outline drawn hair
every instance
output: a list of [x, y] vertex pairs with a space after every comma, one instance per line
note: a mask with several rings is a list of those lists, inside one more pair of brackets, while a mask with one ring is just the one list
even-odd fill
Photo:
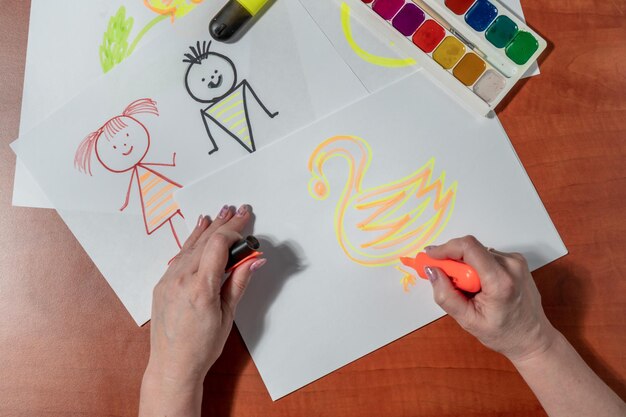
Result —
[[200, 64], [204, 59], [208, 58], [209, 54], [210, 47], [212, 42], [210, 40], [209, 42], [203, 41], [201, 46], [200, 41], [198, 41], [195, 48], [193, 45], [189, 47], [192, 53], [193, 54], [187, 53], [184, 55], [187, 59], [183, 59], [183, 62], [192, 64]]
[[127, 106], [121, 114], [109, 120], [97, 130], [85, 137], [78, 147], [74, 159], [74, 167], [83, 173], [92, 175], [91, 168], [91, 159], [98, 139], [103, 133], [108, 140], [115, 136], [119, 131], [128, 126], [123, 119], [125, 117], [132, 117], [138, 114], [151, 114], [159, 117], [159, 115], [155, 100], [147, 98], [134, 101]]

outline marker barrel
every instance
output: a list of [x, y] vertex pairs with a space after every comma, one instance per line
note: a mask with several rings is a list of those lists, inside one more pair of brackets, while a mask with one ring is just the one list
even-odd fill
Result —
[[233, 269], [238, 265], [249, 258], [254, 257], [259, 255], [258, 249], [260, 248], [260, 242], [253, 236], [249, 236], [244, 239], [235, 243], [229, 250], [229, 256], [228, 261], [226, 267], [226, 271], [229, 271]]

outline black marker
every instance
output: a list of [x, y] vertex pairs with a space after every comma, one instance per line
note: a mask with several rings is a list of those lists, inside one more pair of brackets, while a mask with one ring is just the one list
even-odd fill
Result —
[[260, 11], [269, 0], [229, 0], [216, 16], [214, 17], [209, 26], [209, 32], [214, 39], [220, 41], [227, 41], [242, 27]]
[[262, 255], [262, 252], [259, 252], [260, 246], [258, 239], [253, 236], [249, 236], [244, 239], [236, 243], [230, 248], [228, 261], [226, 267], [226, 273], [230, 272], [243, 263], [251, 259], [256, 258]]

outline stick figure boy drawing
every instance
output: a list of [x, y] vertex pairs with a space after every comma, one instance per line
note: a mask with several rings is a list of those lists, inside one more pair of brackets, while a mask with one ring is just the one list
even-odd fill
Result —
[[208, 104], [208, 106], [200, 111], [206, 130], [213, 147], [209, 152], [209, 155], [219, 150], [211, 131], [211, 125], [217, 125], [249, 152], [255, 152], [256, 148], [248, 110], [249, 93], [269, 117], [274, 118], [279, 112], [271, 113], [259, 98], [247, 80], [237, 83], [237, 70], [232, 60], [221, 54], [209, 51], [212, 42], [204, 42], [190, 47], [191, 53], [186, 53], [183, 62], [189, 63], [185, 78], [186, 89], [190, 96], [198, 102]]

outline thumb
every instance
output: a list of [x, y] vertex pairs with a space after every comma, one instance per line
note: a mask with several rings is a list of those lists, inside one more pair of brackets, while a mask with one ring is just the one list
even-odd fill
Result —
[[426, 267], [425, 272], [433, 288], [433, 296], [435, 301], [441, 308], [458, 322], [463, 321], [469, 306], [470, 302], [467, 297], [454, 287], [450, 279], [441, 269], [437, 268]]
[[234, 314], [237, 306], [244, 294], [254, 272], [263, 266], [267, 262], [266, 259], [252, 259], [237, 267], [230, 276], [224, 283], [221, 290], [222, 298], [222, 302], [227, 304], [230, 311]]

